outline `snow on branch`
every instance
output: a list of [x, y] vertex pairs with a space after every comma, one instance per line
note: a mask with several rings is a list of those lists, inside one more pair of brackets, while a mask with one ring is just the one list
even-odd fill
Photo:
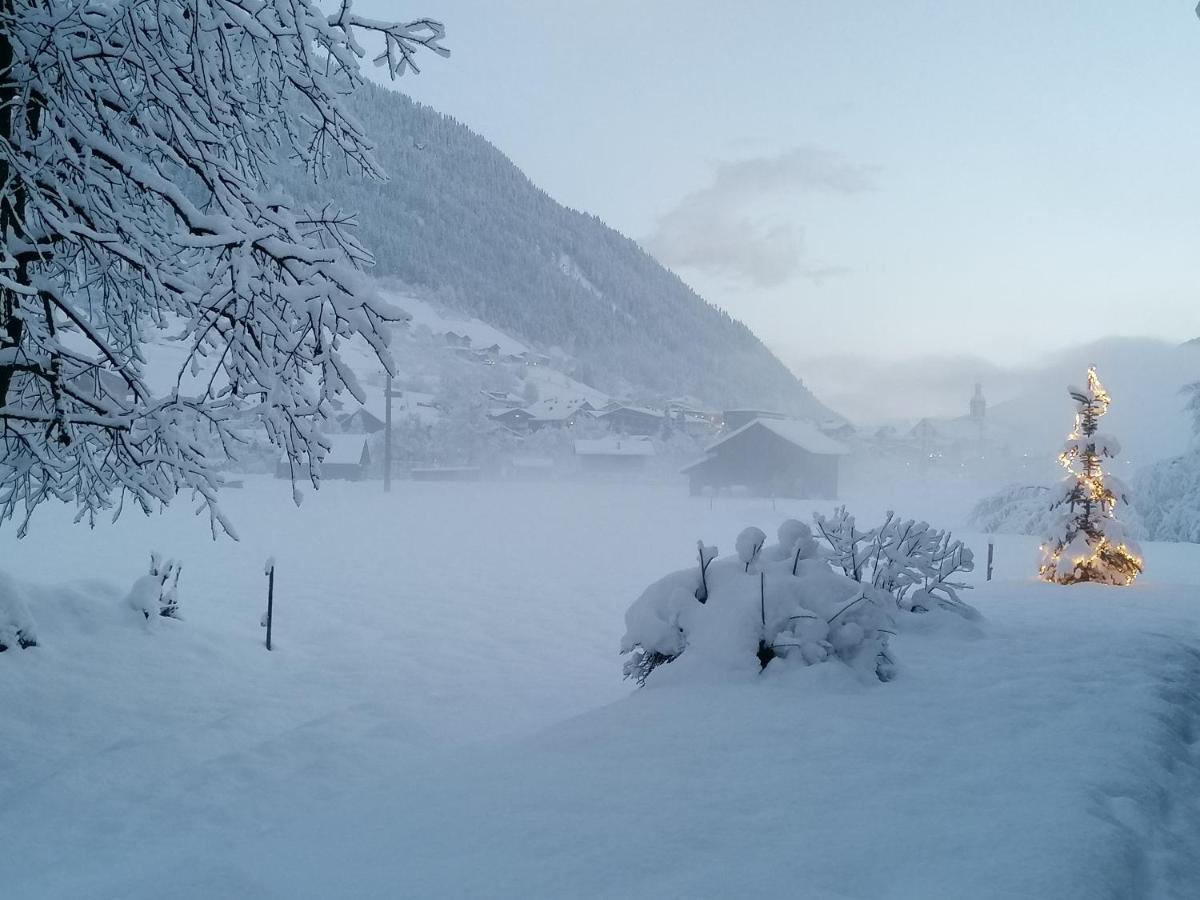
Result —
[[[217, 507], [218, 464], [239, 452], [249, 431], [263, 431], [290, 461], [294, 477], [316, 479], [321, 424], [339, 393], [363, 396], [339, 349], [351, 337], [362, 336], [387, 370], [394, 369], [387, 347], [396, 312], [370, 296], [357, 272], [373, 260], [354, 235], [354, 216], [332, 206], [308, 210], [267, 188], [284, 159], [319, 176], [333, 153], [368, 177], [383, 177], [361, 125], [348, 113], [344, 99], [360, 85], [363, 36], [383, 37], [384, 49], [377, 59], [395, 78], [412, 69], [421, 50], [445, 56], [442, 24], [425, 18], [399, 25], [362, 18], [343, 0], [330, 15], [314, 0], [6, 0], [0, 11], [0, 91], [0, 523], [14, 519], [23, 535], [34, 509], [49, 499], [74, 503], [82, 520], [132, 505], [149, 510], [189, 490], [215, 532], [233, 530]], [[183, 361], [170, 381], [148, 378], [146, 345], [157, 336], [183, 347]]]

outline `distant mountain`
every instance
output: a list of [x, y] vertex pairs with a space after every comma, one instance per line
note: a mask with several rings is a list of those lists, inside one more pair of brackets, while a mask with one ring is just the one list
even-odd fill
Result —
[[359, 215], [360, 236], [377, 257], [375, 275], [397, 280], [542, 349], [558, 347], [579, 362], [576, 377], [612, 393], [645, 392], [664, 397], [693, 395], [712, 405], [770, 407], [810, 418], [831, 414], [747, 327], [708, 303], [633, 242], [592, 216], [563, 207], [538, 188], [498, 149], [460, 123], [395, 92], [368, 84], [357, 93], [351, 106], [377, 145], [377, 159], [392, 177], [385, 185], [340, 172], [314, 186], [293, 172], [283, 173], [284, 187], [302, 200], [319, 203], [330, 200]]

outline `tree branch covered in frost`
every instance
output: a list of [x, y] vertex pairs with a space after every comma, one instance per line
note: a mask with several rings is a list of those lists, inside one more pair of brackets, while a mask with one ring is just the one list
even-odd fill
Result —
[[959, 574], [974, 570], [973, 552], [949, 532], [935, 529], [925, 522], [898, 519], [890, 510], [883, 524], [867, 531], [857, 530], [854, 518], [841, 506], [829, 518], [814, 512], [817, 531], [831, 548], [833, 564], [854, 580], [891, 595], [900, 609], [917, 612], [927, 611], [935, 604], [971, 619], [979, 617], [977, 611], [960, 599], [958, 592], [971, 587], [958, 579]]
[[[361, 334], [389, 371], [388, 326], [395, 312], [361, 294], [355, 270], [372, 260], [353, 235], [353, 217], [338, 208], [302, 209], [266, 188], [266, 176], [282, 156], [318, 176], [332, 150], [366, 176], [380, 178], [366, 135], [342, 103], [359, 84], [364, 35], [382, 36], [384, 48], [375, 60], [395, 77], [410, 69], [422, 48], [444, 55], [442, 25], [427, 19], [396, 25], [358, 17], [344, 0], [328, 15], [311, 0], [0, 0], [0, 522], [16, 518], [23, 534], [35, 507], [51, 498], [73, 503], [88, 522], [105, 509], [118, 515], [127, 500], [146, 511], [189, 489], [216, 530], [232, 531], [217, 507], [218, 463], [237, 452], [242, 428], [261, 428], [292, 462], [293, 474], [316, 478], [321, 422], [342, 390], [362, 400], [362, 392], [338, 351], [343, 341]], [[150, 383], [143, 346], [152, 330], [165, 331], [184, 348], [184, 361], [167, 384]]]

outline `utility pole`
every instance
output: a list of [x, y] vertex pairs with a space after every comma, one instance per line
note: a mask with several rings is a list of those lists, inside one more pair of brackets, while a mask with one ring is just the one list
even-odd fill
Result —
[[390, 492], [392, 471], [392, 377], [390, 373], [386, 375], [385, 388], [385, 428], [384, 451], [384, 492]]

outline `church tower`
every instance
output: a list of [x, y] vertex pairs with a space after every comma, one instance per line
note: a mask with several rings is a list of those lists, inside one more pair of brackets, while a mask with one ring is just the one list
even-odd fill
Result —
[[969, 415], [972, 420], [981, 421], [985, 418], [986, 412], [986, 400], [982, 393], [982, 387], [980, 383], [976, 383], [974, 387], [974, 394], [970, 400], [969, 409]]

